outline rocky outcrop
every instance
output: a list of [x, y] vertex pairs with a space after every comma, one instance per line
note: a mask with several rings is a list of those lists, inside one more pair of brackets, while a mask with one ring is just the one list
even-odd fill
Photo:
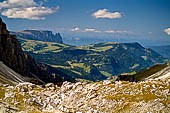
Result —
[[66, 77], [66, 75], [58, 70], [54, 70], [50, 67], [46, 65], [40, 64], [39, 64], [28, 54], [24, 54], [24, 52], [23, 52], [20, 44], [18, 41], [16, 36], [14, 35], [10, 35], [9, 32], [6, 27], [6, 24], [2, 22], [1, 18], [0, 20], [0, 61], [1, 61], [10, 68], [14, 70], [16, 72], [20, 74], [25, 77], [34, 78], [36, 82], [43, 80], [41, 81], [48, 82], [52, 82], [56, 83], [61, 82], [66, 78], [61, 79], [63, 78], [59, 77], [61, 75], [65, 77]]
[[10, 35], [9, 32], [6, 27], [5, 22], [4, 24], [0, 18], [0, 61], [3, 61], [4, 65], [5, 64], [14, 70], [22, 75], [28, 75], [29, 71], [28, 65], [27, 64], [27, 60], [18, 41], [19, 40], [17, 40], [15, 35]]
[[21, 31], [11, 32], [11, 34], [14, 34], [18, 36], [16, 37], [18, 37], [31, 40], [37, 40], [41, 41], [52, 42], [63, 43], [62, 38], [60, 34], [60, 33], [53, 34], [51, 31], [47, 31], [33, 30], [23, 30], [25, 31]]

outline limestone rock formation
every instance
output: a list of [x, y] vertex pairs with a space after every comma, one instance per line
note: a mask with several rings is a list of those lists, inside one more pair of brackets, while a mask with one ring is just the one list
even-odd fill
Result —
[[31, 40], [36, 40], [43, 41], [52, 42], [63, 43], [62, 38], [60, 34], [60, 33], [53, 34], [52, 31], [48, 31], [34, 30], [23, 30], [25, 31], [21, 31], [11, 32], [11, 34], [14, 34], [18, 36], [16, 37], [18, 37]]

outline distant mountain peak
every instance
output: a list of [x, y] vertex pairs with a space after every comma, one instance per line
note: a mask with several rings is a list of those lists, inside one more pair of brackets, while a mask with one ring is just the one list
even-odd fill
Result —
[[63, 43], [62, 38], [60, 34], [60, 33], [53, 34], [52, 31], [44, 30], [38, 30], [32, 29], [34, 30], [26, 30], [13, 32], [10, 33], [18, 36], [18, 37], [31, 40], [36, 40], [43, 41], [52, 42]]

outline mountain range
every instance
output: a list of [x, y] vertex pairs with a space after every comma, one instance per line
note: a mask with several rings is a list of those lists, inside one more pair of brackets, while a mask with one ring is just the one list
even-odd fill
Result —
[[116, 75], [129, 73], [130, 72], [133, 74], [137, 73], [135, 71], [143, 69], [156, 64], [159, 63], [164, 63], [164, 58], [159, 54], [152, 50], [151, 49], [142, 47], [139, 43], [136, 42], [132, 43], [122, 43], [112, 42], [93, 44], [86, 46], [72, 46], [67, 44], [63, 44], [52, 42], [37, 41], [33, 40], [24, 39], [20, 37], [19, 41], [21, 44], [24, 51], [25, 52], [27, 52], [33, 56], [38, 62], [47, 64], [60, 70], [71, 76], [77, 80], [87, 80], [94, 81], [103, 80], [107, 78], [111, 78]]
[[52, 42], [63, 43], [62, 38], [60, 34], [60, 33], [53, 34], [52, 31], [48, 31], [36, 30], [22, 30], [24, 31], [20, 31], [12, 32], [11, 30], [10, 34], [15, 35], [18, 37], [21, 37], [25, 39], [36, 40], [43, 41]]
[[[9, 33], [6, 29], [6, 25], [1, 20], [2, 28], [2, 33], [1, 31], [2, 37], [1, 46], [1, 59], [2, 63], [12, 69], [21, 75], [25, 77], [31, 77], [35, 78], [34, 74], [41, 80], [45, 82], [51, 81], [56, 82], [52, 75], [57, 75], [58, 81], [62, 81], [61, 78], [70, 81], [98, 81], [108, 79], [120, 74], [124, 75], [129, 74], [135, 74], [139, 70], [147, 68], [154, 65], [158, 63], [164, 63], [164, 59], [161, 55], [150, 49], [142, 47], [138, 42], [130, 43], [124, 43], [112, 42], [93, 44], [86, 46], [72, 46], [67, 44], [63, 44], [62, 38], [58, 32], [55, 36], [51, 31], [28, 30], [13, 32]], [[17, 39], [15, 35], [19, 36]]]
[[[144, 48], [138, 43], [122, 43], [112, 42], [93, 44], [86, 46], [75, 46], [59, 43], [34, 40], [30, 40], [23, 38], [18, 38], [14, 35], [10, 35], [5, 23], [4, 24], [0, 18], [0, 112], [4, 113], [8, 112], [13, 113], [58, 113], [83, 112], [96, 113], [104, 112], [111, 113], [109, 112], [120, 113], [134, 113], [159, 112], [168, 113], [170, 110], [169, 93], [170, 85], [170, 63], [164, 64], [156, 64], [159, 63], [164, 63], [164, 58], [159, 54], [150, 49]], [[117, 74], [122, 74], [109, 80], [104, 80]], [[97, 82], [91, 82], [93, 81], [99, 81]], [[155, 66], [148, 67], [152, 65]], [[139, 70], [143, 68], [146, 69]]]

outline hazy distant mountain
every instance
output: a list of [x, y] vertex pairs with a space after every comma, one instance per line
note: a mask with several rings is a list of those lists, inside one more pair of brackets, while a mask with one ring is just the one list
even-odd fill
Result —
[[138, 43], [117, 43], [113, 42], [103, 43], [94, 44], [86, 46], [72, 46], [64, 44], [55, 43], [49, 42], [35, 41], [23, 39], [19, 39], [22, 45], [22, 47], [25, 52], [29, 52], [37, 61], [48, 64], [54, 67], [60, 68], [62, 71], [67, 73], [68, 75], [73, 76], [78, 79], [84, 79], [91, 80], [93, 81], [106, 79], [106, 77], [110, 77], [123, 73], [131, 72], [145, 68], [146, 68], [153, 65], [158, 63], [162, 63], [164, 58], [160, 55], [152, 50], [143, 47]]
[[60, 34], [60, 33], [53, 34], [51, 31], [47, 31], [35, 30], [23, 30], [25, 31], [20, 31], [12, 32], [10, 33], [18, 36], [16, 37], [18, 37], [31, 40], [36, 40], [45, 41], [52, 42], [63, 43], [62, 38]]
[[150, 46], [150, 48], [162, 55], [164, 57], [170, 59], [170, 45], [166, 45], [164, 46]]

